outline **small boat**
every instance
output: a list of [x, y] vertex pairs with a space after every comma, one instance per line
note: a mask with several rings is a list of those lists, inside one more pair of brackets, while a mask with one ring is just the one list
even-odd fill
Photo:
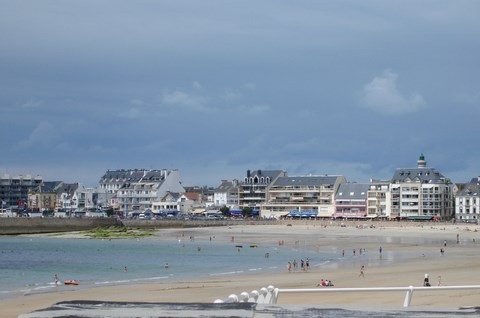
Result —
[[250, 248], [257, 248], [257, 244], [252, 244], [251, 243]]
[[68, 285], [78, 285], [78, 281], [74, 280], [67, 280], [63, 282], [65, 283], [63, 284]]

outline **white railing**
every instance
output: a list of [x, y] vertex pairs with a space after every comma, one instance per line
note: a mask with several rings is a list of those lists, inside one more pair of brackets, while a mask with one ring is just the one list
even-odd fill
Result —
[[401, 287], [381, 287], [359, 288], [320, 288], [300, 289], [276, 288], [270, 285], [270, 286], [261, 288], [259, 291], [255, 290], [249, 293], [247, 292], [243, 292], [239, 295], [232, 294], [225, 299], [218, 299], [213, 303], [253, 302], [265, 304], [276, 304], [280, 294], [285, 293], [333, 293], [337, 292], [342, 293], [349, 292], [353, 292], [357, 293], [362, 292], [392, 292], [405, 291], [406, 293], [405, 298], [403, 303], [403, 307], [409, 307], [411, 302], [414, 291], [428, 291], [451, 290], [459, 290], [480, 289], [480, 285], [449, 286], [413, 287], [415, 286]]

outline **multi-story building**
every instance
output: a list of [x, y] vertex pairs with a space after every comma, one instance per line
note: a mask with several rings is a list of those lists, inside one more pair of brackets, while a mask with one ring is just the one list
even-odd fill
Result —
[[243, 182], [239, 183], [238, 193], [239, 209], [250, 208], [257, 213], [260, 209], [262, 203], [266, 202], [269, 188], [278, 178], [287, 176], [287, 172], [279, 170], [256, 170], [252, 172], [248, 170]]
[[335, 212], [335, 194], [341, 184], [347, 182], [343, 176], [323, 175], [325, 176], [301, 176], [291, 177], [283, 176], [276, 179], [268, 189], [268, 200], [261, 205], [261, 215], [267, 218], [284, 216], [288, 215], [292, 216], [309, 217], [332, 217]]
[[167, 191], [163, 198], [162, 198], [158, 201], [156, 201], [152, 202], [152, 212], [155, 213], [161, 213], [168, 214], [168, 213], [172, 214], [177, 212], [180, 211], [180, 201], [181, 193], [174, 193]]
[[49, 211], [53, 213], [55, 209], [57, 201], [57, 188], [63, 183], [60, 181], [53, 181], [49, 182], [44, 182], [40, 183], [37, 187], [30, 190], [28, 196], [28, 210], [41, 212], [45, 211]]
[[427, 168], [425, 159], [422, 153], [417, 162], [417, 168], [405, 168], [397, 169], [391, 181], [390, 187], [391, 203], [391, 217], [396, 217], [421, 220], [436, 219], [448, 219], [452, 217], [454, 213], [453, 200], [453, 192], [454, 186], [452, 182], [433, 168]]
[[64, 216], [66, 214], [60, 214], [63, 213], [77, 211], [85, 209], [85, 196], [82, 185], [78, 183], [63, 183], [63, 182], [55, 188], [56, 196], [56, 215], [60, 216]]
[[376, 180], [372, 179], [369, 184], [367, 204], [367, 212], [368, 216], [387, 217], [390, 215], [390, 195], [389, 188], [390, 180]]
[[0, 177], [0, 201], [2, 204], [3, 208], [8, 208], [15, 211], [27, 209], [28, 197], [29, 191], [37, 187], [42, 183], [42, 177], [37, 175], [37, 176], [26, 175], [26, 176], [21, 175], [17, 176], [4, 175]]
[[455, 214], [456, 220], [467, 222], [471, 222], [478, 223], [480, 222], [480, 177], [476, 177], [466, 184], [464, 188], [456, 194], [455, 201]]
[[132, 211], [143, 211], [147, 209], [152, 209], [152, 202], [159, 201], [168, 191], [173, 192], [182, 193], [185, 191], [179, 180], [179, 174], [178, 170], [156, 169], [145, 169], [107, 171], [100, 181], [100, 188], [109, 191], [115, 192], [120, 206], [119, 207], [122, 212], [126, 214]]
[[238, 180], [234, 180], [230, 181], [226, 180], [222, 180], [220, 186], [214, 190], [214, 206], [221, 207], [225, 206], [234, 209], [238, 208]]
[[368, 192], [370, 188], [370, 184], [362, 183], [343, 183], [339, 185], [339, 186], [335, 196], [335, 209], [334, 218], [338, 218], [349, 219], [349, 218], [360, 219], [372, 217], [376, 217], [378, 215], [374, 214], [369, 215], [367, 207]]

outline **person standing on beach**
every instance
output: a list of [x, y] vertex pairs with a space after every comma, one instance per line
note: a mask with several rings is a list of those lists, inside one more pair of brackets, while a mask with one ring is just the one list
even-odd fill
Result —
[[58, 276], [56, 273], [54, 276], [54, 284], [57, 285], [58, 285], [59, 281]]
[[290, 274], [292, 266], [292, 265], [290, 261], [288, 261], [287, 266], [288, 271]]
[[427, 274], [425, 274], [424, 279], [424, 285], [425, 287], [429, 287], [431, 286], [429, 282], [429, 275]]
[[365, 269], [365, 267], [366, 266], [362, 265], [360, 271], [359, 277], [365, 277], [364, 273]]

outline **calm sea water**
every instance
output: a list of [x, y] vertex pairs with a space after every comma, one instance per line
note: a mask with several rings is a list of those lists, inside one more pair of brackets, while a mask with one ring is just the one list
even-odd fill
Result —
[[[0, 237], [0, 298], [8, 298], [26, 294], [55, 291], [60, 288], [67, 289], [107, 285], [182, 280], [228, 276], [241, 274], [285, 271], [287, 261], [305, 259], [309, 259], [312, 267], [339, 261], [337, 253], [317, 252], [282, 246], [266, 246], [259, 244], [254, 248], [244, 244], [242, 248], [233, 243], [210, 241], [192, 241], [188, 239], [180, 240], [159, 238], [125, 239], [77, 239], [36, 236], [15, 236]], [[79, 286], [54, 286], [54, 274], [57, 274], [61, 283], [65, 280], [79, 280]], [[168, 268], [164, 267], [167, 262]]]

